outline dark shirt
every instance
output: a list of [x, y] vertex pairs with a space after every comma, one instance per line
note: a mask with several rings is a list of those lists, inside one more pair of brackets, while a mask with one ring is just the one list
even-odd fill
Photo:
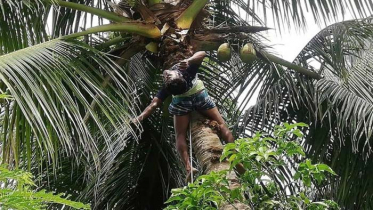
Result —
[[[193, 87], [194, 82], [193, 81], [196, 77], [196, 75], [200, 65], [198, 64], [190, 64], [187, 69], [184, 70], [180, 70], [180, 71], [187, 83], [187, 90], [184, 92], [186, 92]], [[156, 96], [158, 98], [162, 100], [163, 102], [169, 95], [170, 97], [171, 93], [165, 89], [164, 85], [163, 85], [162, 89], [159, 90]], [[177, 70], [178, 68], [178, 64], [176, 64], [169, 70]]]

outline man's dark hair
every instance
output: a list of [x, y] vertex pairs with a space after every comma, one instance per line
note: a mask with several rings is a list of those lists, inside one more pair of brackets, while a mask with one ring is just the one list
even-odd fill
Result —
[[173, 95], [178, 95], [186, 92], [187, 90], [187, 84], [186, 80], [182, 77], [179, 77], [172, 80], [168, 81], [165, 82], [165, 88]]

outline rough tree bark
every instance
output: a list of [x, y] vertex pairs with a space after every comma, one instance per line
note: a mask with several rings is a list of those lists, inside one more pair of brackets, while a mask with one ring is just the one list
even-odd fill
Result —
[[[191, 117], [192, 122], [191, 125], [192, 147], [193, 145], [194, 154], [201, 165], [203, 169], [203, 173], [207, 174], [213, 171], [217, 172], [218, 171], [227, 170], [231, 167], [228, 161], [224, 161], [220, 162], [220, 158], [223, 150], [223, 146], [218, 135], [216, 130], [217, 122], [213, 121], [210, 121], [199, 114], [194, 112]], [[241, 186], [238, 181], [236, 173], [232, 171], [227, 174], [227, 178], [229, 181], [229, 188], [234, 189]], [[233, 204], [227, 204], [223, 205], [220, 209], [226, 210], [237, 209], [250, 209], [250, 207], [242, 203], [237, 202]]]

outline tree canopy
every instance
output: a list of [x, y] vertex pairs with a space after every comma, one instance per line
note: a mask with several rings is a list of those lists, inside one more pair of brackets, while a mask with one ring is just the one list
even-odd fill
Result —
[[[292, 1], [288, 0], [248, 1], [237, 0], [183, 1], [135, 0], [110, 2], [102, 0], [27, 0], [20, 1], [0, 0], [0, 94], [12, 96], [0, 99], [0, 133], [2, 161], [11, 167], [27, 169], [40, 178], [39, 185], [58, 191], [80, 196], [81, 200], [92, 201], [92, 208], [132, 208], [161, 207], [170, 195], [170, 189], [184, 184], [179, 159], [174, 148], [172, 121], [168, 113], [166, 100], [164, 107], [140, 126], [131, 126], [130, 121], [149, 101], [161, 85], [160, 72], [165, 68], [190, 55], [191, 51], [204, 50], [209, 52], [199, 74], [237, 138], [245, 137], [261, 129], [271, 133], [274, 125], [280, 122], [306, 122], [311, 126], [303, 130], [305, 134], [303, 143], [307, 156], [314, 161], [327, 163], [339, 176], [330, 181], [330, 188], [319, 190], [319, 194], [327, 194], [345, 208], [369, 208], [372, 204], [372, 190], [369, 177], [371, 166], [372, 115], [373, 103], [371, 56], [372, 22], [371, 15], [373, 6], [369, 1], [357, 0]], [[327, 24], [350, 11], [357, 19], [333, 24], [320, 31], [304, 48], [292, 63], [273, 55], [273, 50], [264, 44], [267, 19], [272, 18], [279, 29], [305, 28], [308, 21], [304, 16], [307, 11], [312, 13], [315, 22]], [[239, 49], [247, 43], [252, 43], [258, 54], [258, 59], [251, 63], [243, 63], [239, 57]], [[229, 62], [219, 62], [216, 51], [221, 44], [228, 42], [232, 46], [233, 54]], [[253, 107], [246, 107], [255, 92], [259, 92], [258, 103]], [[145, 49], [149, 43], [155, 43], [159, 52], [151, 52]], [[97, 26], [89, 27], [97, 17]], [[46, 27], [49, 20], [53, 24]]]

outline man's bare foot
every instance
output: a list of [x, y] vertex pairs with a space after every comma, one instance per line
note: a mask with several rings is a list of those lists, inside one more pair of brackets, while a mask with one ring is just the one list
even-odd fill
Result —
[[[192, 174], [190, 169], [188, 170], [187, 168], [187, 174], [186, 181], [187, 183], [191, 183], [191, 176]], [[195, 174], [199, 171], [195, 168], [192, 168], [193, 176], [195, 176]]]

